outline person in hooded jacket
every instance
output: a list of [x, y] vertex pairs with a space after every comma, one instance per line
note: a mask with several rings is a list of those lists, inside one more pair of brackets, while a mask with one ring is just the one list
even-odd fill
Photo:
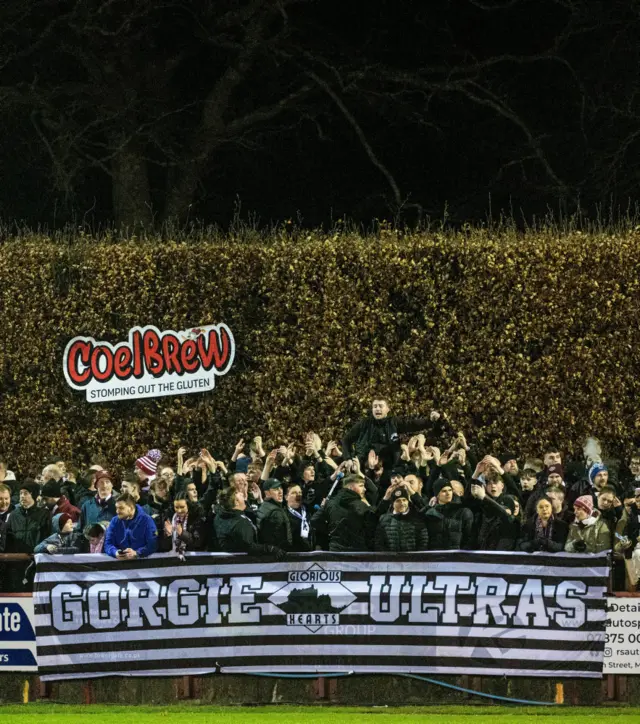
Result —
[[440, 476], [433, 484], [433, 491], [436, 501], [434, 506], [423, 510], [429, 535], [429, 550], [465, 550], [471, 548], [473, 541], [473, 526], [474, 520], [472, 512], [461, 503], [460, 499], [454, 493], [452, 481]]
[[575, 500], [573, 505], [575, 517], [575, 522], [570, 525], [569, 532], [565, 546], [565, 551], [573, 553], [597, 553], [611, 549], [611, 534], [606, 522], [601, 517], [599, 511], [594, 509], [592, 495], [584, 495]]
[[[429, 536], [424, 518], [412, 503], [413, 492], [407, 483], [388, 489], [390, 505], [390, 509], [380, 517], [376, 529], [375, 550], [380, 551], [400, 552], [413, 551], [424, 551], [429, 549]], [[420, 501], [420, 497], [416, 496]]]
[[357, 474], [351, 474], [344, 478], [340, 491], [327, 500], [324, 506], [314, 514], [311, 522], [318, 540], [323, 543], [328, 541], [329, 551], [365, 551], [372, 550], [374, 541], [377, 518], [375, 513], [365, 496], [365, 480]]
[[119, 496], [116, 501], [116, 516], [111, 519], [105, 535], [104, 552], [110, 556], [121, 560], [147, 557], [156, 551], [158, 543], [158, 533], [155, 522], [142, 508], [130, 494], [124, 493]]
[[52, 520], [52, 529], [53, 533], [35, 547], [34, 552], [36, 554], [46, 553], [51, 554], [73, 554], [82, 552], [84, 546], [82, 534], [78, 530], [74, 528], [74, 522], [71, 516], [67, 513], [61, 513], [54, 516]]

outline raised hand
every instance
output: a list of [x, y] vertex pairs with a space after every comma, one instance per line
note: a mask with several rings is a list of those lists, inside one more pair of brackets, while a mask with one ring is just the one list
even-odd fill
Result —
[[376, 468], [379, 462], [379, 458], [374, 450], [370, 450], [368, 455], [367, 464], [368, 469], [372, 470]]

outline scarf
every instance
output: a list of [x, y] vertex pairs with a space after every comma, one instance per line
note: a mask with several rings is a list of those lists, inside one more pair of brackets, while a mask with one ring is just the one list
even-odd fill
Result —
[[183, 562], [185, 560], [186, 544], [177, 534], [177, 526], [181, 525], [184, 532], [187, 526], [188, 514], [183, 517], [178, 516], [178, 514], [174, 514], [172, 521], [172, 549]]
[[306, 508], [302, 507], [301, 512], [293, 508], [288, 507], [289, 512], [295, 517], [299, 519], [301, 522], [300, 536], [304, 539], [307, 539], [309, 535], [310, 529], [309, 523], [307, 519], [307, 513]]
[[105, 536], [104, 535], [99, 538], [98, 542], [94, 544], [90, 542], [90, 553], [103, 553], [103, 548]]
[[542, 523], [541, 519], [538, 517], [536, 517], [535, 528], [535, 535], [536, 539], [542, 539], [546, 540], [552, 537], [553, 530], [554, 516], [552, 515], [548, 521], [546, 528]]
[[100, 507], [104, 507], [108, 502], [111, 499], [112, 495], [110, 495], [106, 498], [105, 499], [101, 499], [98, 493], [95, 497], [95, 499], [97, 503]]

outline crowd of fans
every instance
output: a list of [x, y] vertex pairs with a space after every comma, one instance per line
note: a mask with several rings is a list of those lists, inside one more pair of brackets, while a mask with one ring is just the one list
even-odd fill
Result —
[[[640, 452], [627, 462], [607, 459], [595, 437], [584, 442], [582, 458], [566, 461], [561, 451], [551, 446], [540, 455], [517, 460], [514, 454], [482, 455], [436, 411], [425, 417], [394, 417], [384, 399], [373, 400], [371, 414], [349, 429], [340, 444], [333, 440], [324, 445], [316, 433], [308, 432], [299, 443], [286, 443], [266, 454], [261, 437], [239, 441], [228, 460], [215, 460], [206, 448], [185, 460], [186, 450], [180, 447], [175, 464], [156, 449], [148, 450], [118, 481], [109, 470], [111, 461], [100, 460], [83, 470], [60, 458], [49, 460], [39, 475], [17, 476], [0, 461], [0, 553], [103, 553], [123, 561], [160, 552], [213, 551], [240, 552], [281, 559], [291, 551], [381, 551], [466, 550], [592, 553], [611, 550], [614, 562], [614, 587], [636, 586], [640, 569]], [[31, 582], [23, 567], [5, 563], [4, 590], [24, 590]], [[427, 444], [427, 436], [433, 441], [448, 449]]]

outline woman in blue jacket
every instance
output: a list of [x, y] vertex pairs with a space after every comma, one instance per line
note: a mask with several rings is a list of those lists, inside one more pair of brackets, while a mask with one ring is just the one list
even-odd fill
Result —
[[129, 559], [147, 557], [157, 550], [158, 536], [156, 525], [152, 518], [137, 504], [135, 498], [127, 493], [122, 493], [116, 501], [116, 516], [110, 522], [106, 532], [104, 550], [107, 555], [120, 559]]

